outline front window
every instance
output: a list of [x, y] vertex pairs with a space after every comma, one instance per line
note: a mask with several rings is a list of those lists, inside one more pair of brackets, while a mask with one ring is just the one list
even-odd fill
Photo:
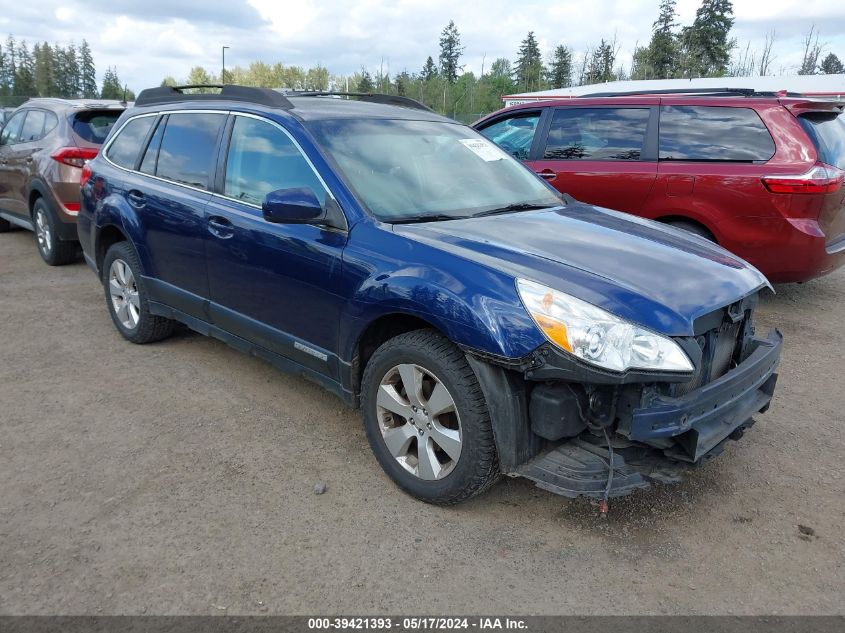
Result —
[[540, 113], [529, 113], [500, 120], [480, 130], [481, 133], [517, 159], [524, 160], [528, 159], [540, 118]]
[[386, 222], [409, 220], [416, 218], [454, 219], [516, 207], [558, 207], [562, 202], [556, 193], [513, 158], [476, 132], [462, 125], [443, 122], [375, 119], [351, 120], [319, 120], [310, 124], [310, 129], [337, 165], [348, 183], [373, 215]]
[[279, 189], [302, 188], [310, 189], [317, 197], [321, 204], [325, 203], [326, 192], [316, 174], [290, 138], [278, 128], [268, 122], [246, 117], [238, 116], [235, 120], [226, 162], [224, 194], [229, 197], [260, 206], [266, 194]]

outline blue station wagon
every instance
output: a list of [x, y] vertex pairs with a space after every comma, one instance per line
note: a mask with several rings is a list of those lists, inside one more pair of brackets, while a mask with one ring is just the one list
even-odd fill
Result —
[[177, 322], [323, 385], [353, 407], [360, 406], [368, 440], [382, 468], [403, 490], [429, 503], [453, 504], [485, 490], [502, 474], [528, 477], [544, 489], [563, 495], [609, 499], [658, 482], [677, 482], [685, 471], [720, 453], [729, 439], [739, 439], [771, 401], [782, 342], [777, 330], [758, 337], [752, 322], [759, 294], [770, 287], [758, 270], [705, 239], [650, 221], [584, 204], [558, 192], [478, 133], [405, 98], [380, 95], [294, 94], [228, 85], [213, 94], [192, 94], [170, 86], [145, 90], [119, 120], [100, 154], [84, 168], [78, 230], [87, 263], [99, 274], [114, 326], [129, 342], [150, 343], [171, 335]]

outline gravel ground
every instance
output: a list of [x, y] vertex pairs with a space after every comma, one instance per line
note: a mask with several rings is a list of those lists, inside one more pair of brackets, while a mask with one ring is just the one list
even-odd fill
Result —
[[[845, 317], [845, 270], [804, 285], [783, 286], [761, 308], [757, 323], [781, 328], [787, 340], [778, 389], [770, 412], [739, 442], [679, 486], [653, 489], [612, 503], [609, 520], [600, 521], [591, 502], [558, 498], [523, 480], [503, 480], [488, 493], [455, 508], [435, 508], [406, 497], [384, 476], [369, 449], [357, 414], [318, 387], [187, 330], [163, 343], [144, 347], [124, 343], [110, 321], [99, 284], [84, 263], [51, 270], [39, 260], [31, 233], [18, 231], [0, 238], [0, 614], [311, 614], [318, 613], [709, 614], [842, 614], [845, 589], [843, 441]], [[325, 494], [314, 494], [318, 483], [328, 485]]]

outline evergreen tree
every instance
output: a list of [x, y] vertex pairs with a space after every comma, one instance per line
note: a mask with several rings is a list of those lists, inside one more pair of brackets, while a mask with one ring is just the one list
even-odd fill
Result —
[[438, 75], [438, 71], [435, 65], [431, 56], [429, 56], [426, 61], [421, 73], [421, 77], [423, 81], [427, 82], [434, 78]]
[[361, 73], [361, 77], [356, 88], [356, 91], [362, 93], [371, 93], [375, 91], [375, 86], [371, 76], [366, 68], [362, 68]]
[[514, 75], [518, 89], [525, 91], [539, 90], [541, 86], [541, 78], [544, 73], [542, 59], [538, 44], [532, 30], [521, 43], [518, 56], [514, 70]]
[[37, 94], [42, 97], [57, 96], [59, 95], [56, 84], [56, 73], [54, 65], [55, 60], [53, 48], [46, 42], [41, 45], [36, 44], [33, 50], [33, 54], [35, 66], [35, 82]]
[[555, 49], [551, 63], [548, 79], [552, 88], [560, 88], [572, 86], [572, 55], [570, 50], [564, 45], [558, 45]]
[[104, 75], [100, 98], [105, 99], [119, 99], [117, 100], [123, 99], [124, 89], [117, 74], [116, 69], [112, 67], [108, 67]]
[[8, 60], [7, 55], [1, 44], [0, 46], [0, 96], [6, 96], [11, 93], [10, 83], [7, 76], [7, 70]]
[[586, 83], [601, 83], [616, 80], [617, 78], [614, 71], [614, 67], [616, 55], [615, 43], [602, 39], [599, 45], [591, 53], [588, 65], [586, 77]]
[[13, 94], [17, 96], [36, 96], [37, 94], [34, 77], [34, 61], [25, 40], [17, 48], [16, 55], [17, 61]]
[[79, 50], [80, 62], [80, 90], [84, 98], [97, 98], [97, 92], [96, 69], [91, 51], [87, 41], [83, 39]]
[[646, 67], [648, 67], [647, 73], [653, 78], [670, 78], [674, 76], [679, 52], [677, 38], [674, 30], [677, 25], [675, 21], [676, 15], [676, 0], [661, 0], [658, 19], [654, 22], [652, 37], [648, 47]]
[[439, 58], [441, 75], [450, 83], [454, 83], [458, 77], [458, 71], [462, 69], [458, 64], [461, 55], [464, 49], [460, 44], [460, 35], [453, 21], [450, 20], [449, 24], [443, 29], [440, 39], [440, 54]]
[[60, 89], [63, 95], [70, 98], [79, 97], [81, 93], [81, 70], [77, 50], [75, 45], [72, 43], [65, 49], [61, 49], [60, 84]]
[[412, 82], [412, 78], [406, 70], [404, 70], [396, 76], [395, 84], [398, 96], [406, 96], [408, 93]]
[[5, 49], [5, 57], [3, 83], [3, 88], [6, 95], [10, 95], [15, 94], [15, 83], [17, 68], [17, 52], [15, 38], [11, 35], [9, 35], [6, 42]]
[[820, 68], [820, 72], [823, 74], [840, 74], [845, 72], [845, 67], [836, 54], [830, 52], [821, 63]]
[[684, 54], [686, 65], [685, 71], [688, 76], [724, 76], [727, 70], [731, 51], [735, 44], [728, 36], [734, 22], [732, 0], [703, 0], [697, 12], [693, 25], [684, 29], [681, 38], [685, 49]]

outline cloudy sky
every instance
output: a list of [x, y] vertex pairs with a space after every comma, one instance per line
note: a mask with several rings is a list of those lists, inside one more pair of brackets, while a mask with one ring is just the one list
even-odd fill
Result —
[[[463, 60], [467, 69], [479, 73], [485, 55], [487, 67], [497, 57], [515, 58], [519, 43], [528, 31], [534, 31], [546, 57], [559, 42], [579, 51], [615, 34], [621, 47], [620, 59], [628, 65], [634, 44], [647, 42], [659, 0], [486, 0], [482, 2], [457, 2], [453, 0], [84, 0], [37, 0], [33, 2], [6, 0], [0, 14], [0, 32], [33, 42], [46, 40], [64, 45], [86, 38], [93, 49], [100, 76], [108, 65], [116, 66], [121, 80], [135, 90], [158, 84], [166, 74], [182, 80], [194, 64], [219, 72], [221, 47], [227, 44], [227, 65], [245, 65], [255, 60], [305, 66], [321, 63], [333, 74], [349, 74], [365, 66], [376, 71], [382, 60], [391, 73], [420, 70], [428, 54], [437, 59], [439, 33], [451, 18], [457, 23], [465, 49]], [[736, 21], [733, 34], [741, 44], [761, 48], [766, 32], [776, 31], [774, 74], [792, 73], [800, 62], [802, 34], [815, 24], [826, 52], [835, 52], [845, 61], [845, 0], [734, 0]], [[700, 0], [678, 0], [679, 23], [691, 24]]]

